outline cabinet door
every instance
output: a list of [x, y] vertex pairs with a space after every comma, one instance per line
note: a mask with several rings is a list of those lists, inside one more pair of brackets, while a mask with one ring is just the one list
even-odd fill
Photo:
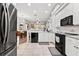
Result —
[[74, 3], [73, 8], [73, 16], [74, 14], [73, 21], [74, 26], [75, 25], [79, 25], [79, 3]]
[[76, 56], [77, 54], [77, 50], [75, 48], [75, 41], [76, 43], [75, 39], [68, 37], [66, 37], [66, 55], [71, 56]]
[[52, 41], [55, 45], [55, 33], [52, 33], [50, 40], [51, 38], [52, 40]]
[[67, 5], [66, 5], [62, 11], [63, 11], [63, 15], [62, 13], [61, 18], [64, 18], [70, 15], [73, 15], [73, 4], [71, 3]]
[[39, 39], [38, 37], [39, 41], [39, 42], [43, 42], [44, 41], [44, 37], [45, 37], [43, 33], [39, 33]]
[[71, 51], [72, 53], [72, 49], [71, 45], [72, 47], [71, 43], [72, 44], [70, 39], [72, 38], [66, 37], [66, 48], [65, 49], [66, 53], [65, 51], [66, 55], [70, 56], [71, 55], [72, 55]]
[[48, 36], [47, 40], [48, 38], [49, 42], [51, 42], [55, 43], [55, 34], [53, 33], [48, 33], [47, 37]]
[[49, 34], [44, 32], [40, 33], [39, 34], [39, 42], [49, 42], [50, 38], [49, 39]]
[[75, 56], [79, 56], [79, 40], [76, 40], [74, 48], [76, 49], [77, 53], [76, 52], [77, 55]]

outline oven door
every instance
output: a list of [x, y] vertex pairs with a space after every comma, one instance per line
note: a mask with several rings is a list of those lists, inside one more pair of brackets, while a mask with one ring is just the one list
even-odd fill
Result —
[[60, 34], [56, 33], [55, 36], [56, 34], [55, 39], [55, 46], [58, 51], [62, 51], [61, 39], [61, 38]]
[[56, 49], [64, 55], [65, 55], [65, 35], [60, 34], [56, 33], [55, 36], [56, 34], [55, 41], [55, 45]]

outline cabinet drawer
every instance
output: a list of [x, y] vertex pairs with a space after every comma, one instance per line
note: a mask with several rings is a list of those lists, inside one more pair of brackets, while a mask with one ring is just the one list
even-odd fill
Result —
[[79, 42], [74, 39], [75, 38], [66, 37], [66, 55], [70, 56], [74, 56], [78, 55], [77, 52], [79, 52], [79, 49], [78, 51], [76, 42]]

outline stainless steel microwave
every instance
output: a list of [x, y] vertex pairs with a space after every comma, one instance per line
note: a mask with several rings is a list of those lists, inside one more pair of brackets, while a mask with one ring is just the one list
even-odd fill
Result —
[[73, 15], [70, 15], [66, 17], [62, 19], [61, 18], [60, 25], [63, 26], [72, 26], [73, 24]]

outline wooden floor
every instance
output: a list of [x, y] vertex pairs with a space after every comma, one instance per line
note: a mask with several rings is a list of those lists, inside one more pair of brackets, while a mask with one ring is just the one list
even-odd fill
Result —
[[51, 43], [48, 44], [50, 45], [39, 45], [39, 43], [22, 43], [24, 44], [20, 44], [17, 49], [17, 55], [20, 56], [52, 56], [48, 48], [49, 47], [56, 47]]

